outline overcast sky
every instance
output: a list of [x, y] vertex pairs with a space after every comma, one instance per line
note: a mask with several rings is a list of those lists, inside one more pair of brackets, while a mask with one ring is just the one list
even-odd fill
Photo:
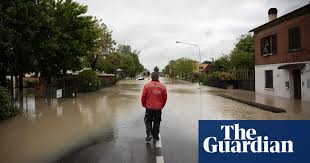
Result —
[[198, 60], [198, 49], [188, 45], [176, 44], [176, 41], [180, 41], [199, 44], [201, 48], [202, 61], [217, 58], [223, 54], [228, 53], [233, 47], [236, 40], [240, 35], [248, 33], [248, 31], [267, 22], [268, 18], [267, 13], [269, 8], [274, 7], [278, 9], [278, 16], [288, 13], [309, 3], [309, 0], [76, 0], [82, 4], [88, 5], [88, 12], [92, 15], [102, 19], [105, 24], [113, 31], [113, 38], [117, 43], [130, 45], [141, 52], [139, 56], [141, 63], [148, 69], [153, 70], [153, 67], [157, 65], [162, 68], [167, 64], [169, 60], [183, 57], [187, 57]]

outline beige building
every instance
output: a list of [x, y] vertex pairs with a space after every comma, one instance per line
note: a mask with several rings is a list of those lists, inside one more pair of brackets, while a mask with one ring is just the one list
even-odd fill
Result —
[[205, 64], [201, 63], [202, 64], [198, 63], [197, 63], [194, 68], [194, 72], [198, 73], [201, 72], [205, 72], [207, 67], [208, 67], [209, 64]]

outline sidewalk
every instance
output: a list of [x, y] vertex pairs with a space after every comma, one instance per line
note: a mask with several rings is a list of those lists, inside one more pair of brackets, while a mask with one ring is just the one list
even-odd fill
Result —
[[240, 102], [257, 107], [264, 110], [270, 111], [276, 113], [293, 114], [297, 116], [301, 119], [310, 119], [310, 102], [279, 97], [277, 96], [267, 95], [245, 90], [229, 89], [217, 89], [211, 91], [213, 92], [220, 96], [234, 100]]

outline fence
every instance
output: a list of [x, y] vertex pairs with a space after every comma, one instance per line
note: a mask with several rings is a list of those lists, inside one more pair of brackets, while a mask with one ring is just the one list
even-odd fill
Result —
[[243, 69], [240, 69], [236, 70], [230, 70], [226, 72], [229, 73], [233, 80], [255, 80], [255, 74], [254, 70]]
[[254, 91], [255, 89], [255, 74], [254, 70], [241, 69], [239, 70], [230, 70], [229, 72], [232, 77], [233, 83], [234, 88], [236, 89], [240, 89]]

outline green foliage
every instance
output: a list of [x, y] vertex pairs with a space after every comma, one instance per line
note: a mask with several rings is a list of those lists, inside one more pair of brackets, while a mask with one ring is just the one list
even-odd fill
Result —
[[139, 51], [131, 49], [132, 48], [128, 45], [119, 45], [117, 49], [117, 52], [122, 56], [121, 59], [121, 69], [122, 69], [125, 76], [134, 77], [139, 73], [143, 72], [144, 68], [144, 66], [140, 63], [139, 58]]
[[211, 64], [210, 70], [211, 72], [222, 71], [230, 69], [231, 65], [230, 64], [230, 60], [228, 55], [222, 55], [221, 57], [217, 59], [212, 61]]
[[239, 38], [237, 43], [235, 44], [235, 48], [231, 51], [229, 55], [223, 55], [219, 58], [211, 62], [211, 66], [210, 71], [212, 72], [221, 71], [225, 71], [231, 69], [246, 69], [253, 70], [255, 65], [254, 58], [254, 40], [252, 35], [250, 34], [246, 34], [248, 35], [243, 35]]
[[[71, 0], [66, 0], [64, 1], [57, 1], [46, 6], [49, 12], [47, 16], [47, 20], [43, 29], [41, 28], [40, 34], [45, 36], [41, 42], [41, 50], [38, 54], [38, 67], [43, 77], [48, 78], [57, 76], [63, 74], [68, 70], [78, 70], [82, 67], [81, 58], [85, 57], [95, 51], [96, 45], [96, 41], [100, 36], [100, 29], [97, 24], [97, 20], [90, 16], [85, 15], [87, 11], [87, 6], [80, 5], [80, 4]], [[52, 6], [52, 9], [48, 8]]]
[[40, 27], [39, 26], [38, 15], [41, 14], [39, 10], [36, 6], [37, 5], [35, 1], [27, 0], [2, 0], [0, 3], [0, 33], [1, 37], [0, 42], [0, 69], [4, 70], [3, 69], [7, 72], [11, 72], [11, 74], [19, 74], [23, 73], [28, 72], [34, 69], [35, 61], [35, 52], [38, 48], [35, 40], [38, 38], [37, 33]]
[[91, 16], [86, 15], [87, 11], [87, 6], [82, 5], [72, 0], [20, 0], [2, 0], [0, 3], [0, 32], [1, 36], [0, 43], [0, 69], [1, 73], [16, 75], [21, 75], [30, 72], [40, 72], [41, 76], [45, 79], [57, 78], [68, 70], [79, 70], [82, 66], [86, 66], [85, 60], [89, 61], [90, 56], [102, 55], [107, 49], [111, 49], [114, 43], [111, 37], [111, 33], [103, 23]]
[[227, 72], [215, 72], [214, 74], [216, 75], [219, 80], [226, 81], [234, 79], [233, 78], [231, 74]]
[[[97, 21], [96, 23], [99, 30], [100, 36], [95, 42], [96, 44], [94, 52], [93, 51], [92, 55], [88, 55], [85, 59], [88, 63], [86, 64], [90, 65], [85, 67], [91, 67], [92, 69], [96, 69], [99, 60], [104, 58], [105, 57], [110, 53], [112, 53], [114, 49], [113, 47], [116, 43], [115, 42], [112, 38], [112, 31], [109, 30], [105, 24], [100, 21]], [[99, 66], [100, 68], [100, 65]]]
[[91, 16], [87, 15], [87, 6], [79, 4], [78, 2], [71, 0], [2, 0], [0, 3], [0, 60], [0, 84], [5, 86], [5, 75], [18, 75], [22, 76], [24, 73], [33, 72], [40, 73], [42, 78], [50, 83], [52, 79], [59, 79], [69, 70], [75, 71], [88, 67], [95, 69], [103, 70], [109, 73], [114, 73], [119, 68], [123, 69], [123, 75], [133, 77], [138, 73], [143, 71], [144, 67], [140, 64], [138, 56], [139, 52], [131, 49], [130, 45], [119, 45], [116, 49], [114, 48], [115, 42], [112, 38], [112, 33], [102, 21]]
[[218, 87], [220, 87], [225, 86], [223, 85], [221, 86], [220, 83], [223, 82], [229, 81], [232, 80], [232, 77], [230, 73], [224, 72], [211, 72], [213, 73], [204, 74], [200, 75], [199, 80], [203, 85], [213, 86]]
[[122, 69], [122, 75], [125, 76], [134, 77], [139, 73], [143, 72], [144, 68], [142, 64], [140, 63], [138, 55], [139, 55], [139, 51], [135, 50], [132, 50], [130, 46], [128, 45], [119, 45], [116, 51], [110, 53], [103, 57], [98, 59], [97, 65], [96, 69], [103, 71], [107, 73], [116, 73], [117, 68], [118, 69]]
[[2, 87], [0, 87], [0, 120], [4, 120], [11, 117], [15, 116], [20, 113], [23, 111], [21, 109], [17, 107], [11, 102], [10, 97], [7, 91]]
[[81, 92], [87, 92], [94, 91], [99, 89], [101, 85], [101, 82], [95, 71], [91, 69], [86, 69], [79, 73], [78, 78], [78, 90]]
[[183, 78], [191, 78], [192, 75], [194, 71], [195, 63], [196, 65], [195, 61], [187, 58], [182, 58], [175, 60], [171, 60], [168, 65], [164, 68], [163, 73], [172, 76], [179, 76]]
[[235, 47], [230, 54], [230, 62], [233, 68], [238, 69], [254, 69], [255, 62], [254, 61], [254, 39], [252, 35], [248, 34], [246, 35], [242, 35], [241, 37], [235, 45]]

